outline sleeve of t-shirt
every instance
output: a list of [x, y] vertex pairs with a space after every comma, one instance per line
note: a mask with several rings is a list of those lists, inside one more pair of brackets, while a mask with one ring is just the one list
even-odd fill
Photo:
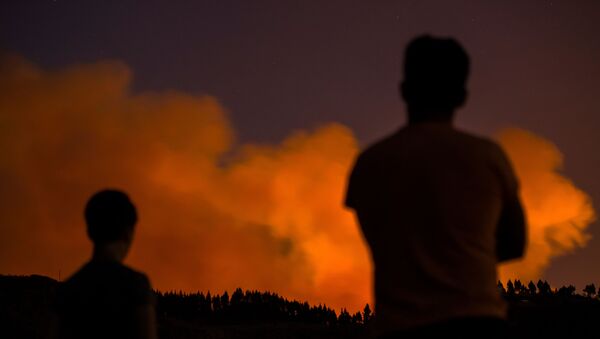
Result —
[[499, 261], [504, 261], [518, 258], [522, 256], [526, 246], [527, 236], [525, 215], [520, 201], [518, 189], [519, 184], [516, 175], [508, 158], [499, 146], [498, 151], [497, 165], [499, 169], [499, 174], [502, 185], [502, 208], [496, 232], [496, 252]]
[[496, 152], [497, 156], [496, 160], [501, 183], [502, 187], [503, 201], [504, 203], [510, 202], [518, 197], [519, 183], [516, 175], [512, 165], [508, 157], [500, 146], [496, 146]]
[[134, 305], [155, 305], [155, 297], [150, 282], [148, 278], [145, 274], [139, 273], [136, 276], [135, 283], [132, 289], [131, 300]]

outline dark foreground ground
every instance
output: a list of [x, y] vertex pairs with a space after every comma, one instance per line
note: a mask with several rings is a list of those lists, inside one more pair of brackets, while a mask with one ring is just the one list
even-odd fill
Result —
[[[243, 291], [239, 289], [230, 294], [215, 295], [199, 293], [189, 294], [156, 292], [159, 333], [161, 339], [200, 338], [266, 338], [288, 339], [305, 338], [368, 338], [369, 327], [373, 317], [368, 306], [361, 312], [351, 314], [345, 311], [336, 312], [324, 306], [311, 306], [306, 303], [288, 300], [273, 293], [253, 291]], [[498, 286], [509, 303], [510, 338], [600, 338], [600, 301], [595, 294], [595, 290], [588, 286], [586, 296], [578, 295], [572, 286], [552, 290], [547, 283], [540, 282], [536, 285], [523, 286], [520, 282], [511, 283], [505, 288]], [[57, 281], [41, 276], [14, 277], [0, 275], [0, 338], [47, 338], [47, 333], [52, 331], [53, 307]]]

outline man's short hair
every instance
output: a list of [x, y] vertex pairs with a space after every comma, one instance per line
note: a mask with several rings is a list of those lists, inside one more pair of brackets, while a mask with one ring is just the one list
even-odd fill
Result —
[[85, 207], [85, 217], [88, 235], [94, 244], [103, 244], [116, 241], [123, 238], [126, 234], [133, 229], [137, 221], [137, 215], [136, 208], [125, 193], [118, 190], [111, 190], [103, 190], [96, 193], [90, 198]]
[[405, 98], [408, 104], [414, 107], [429, 109], [455, 109], [465, 94], [465, 88], [470, 66], [469, 58], [463, 47], [455, 40], [451, 38], [440, 38], [424, 35], [416, 38], [410, 42], [405, 51], [404, 68], [404, 86], [409, 90], [405, 94]]

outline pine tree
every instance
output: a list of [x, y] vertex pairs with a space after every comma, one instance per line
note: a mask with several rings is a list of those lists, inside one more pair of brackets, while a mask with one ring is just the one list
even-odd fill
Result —
[[365, 324], [369, 323], [372, 317], [372, 312], [368, 303], [367, 303], [363, 310], [363, 321]]
[[339, 323], [344, 324], [350, 324], [351, 322], [351, 317], [348, 311], [344, 308], [343, 307], [338, 318]]
[[593, 284], [586, 285], [583, 291], [589, 299], [595, 296], [596, 294], [596, 288], [594, 284], [592, 283]]
[[499, 280], [497, 284], [497, 288], [501, 295], [506, 295], [506, 290], [503, 285], [501, 281]]
[[229, 296], [226, 290], [221, 297], [221, 305], [223, 308], [227, 308], [229, 305]]
[[352, 317], [352, 323], [355, 324], [359, 324], [363, 323], [363, 319], [360, 311], [357, 311]]
[[536, 286], [533, 282], [534, 281], [530, 281], [528, 285], [529, 295], [531, 296], [535, 296], [537, 291]]
[[514, 281], [514, 286], [515, 294], [519, 295], [522, 294], [523, 289], [524, 287], [520, 280], [519, 281], [518, 279]]
[[514, 296], [515, 294], [515, 288], [511, 280], [508, 280], [507, 285], [507, 295], [510, 296]]

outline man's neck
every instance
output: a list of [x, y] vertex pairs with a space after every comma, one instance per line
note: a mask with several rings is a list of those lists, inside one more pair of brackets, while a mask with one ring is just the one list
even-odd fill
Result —
[[430, 123], [446, 125], [452, 126], [453, 122], [452, 116], [439, 115], [435, 115], [429, 116], [426, 118], [422, 118], [417, 114], [409, 114], [408, 117], [408, 124], [411, 125], [427, 123]]
[[123, 244], [116, 242], [117, 243], [112, 243], [95, 246], [93, 251], [92, 260], [96, 261], [113, 262], [117, 262], [121, 263], [124, 259], [126, 255], [127, 251]]
[[427, 123], [444, 124], [451, 125], [453, 124], [454, 112], [421, 112], [409, 111], [408, 116], [408, 123], [411, 124]]

